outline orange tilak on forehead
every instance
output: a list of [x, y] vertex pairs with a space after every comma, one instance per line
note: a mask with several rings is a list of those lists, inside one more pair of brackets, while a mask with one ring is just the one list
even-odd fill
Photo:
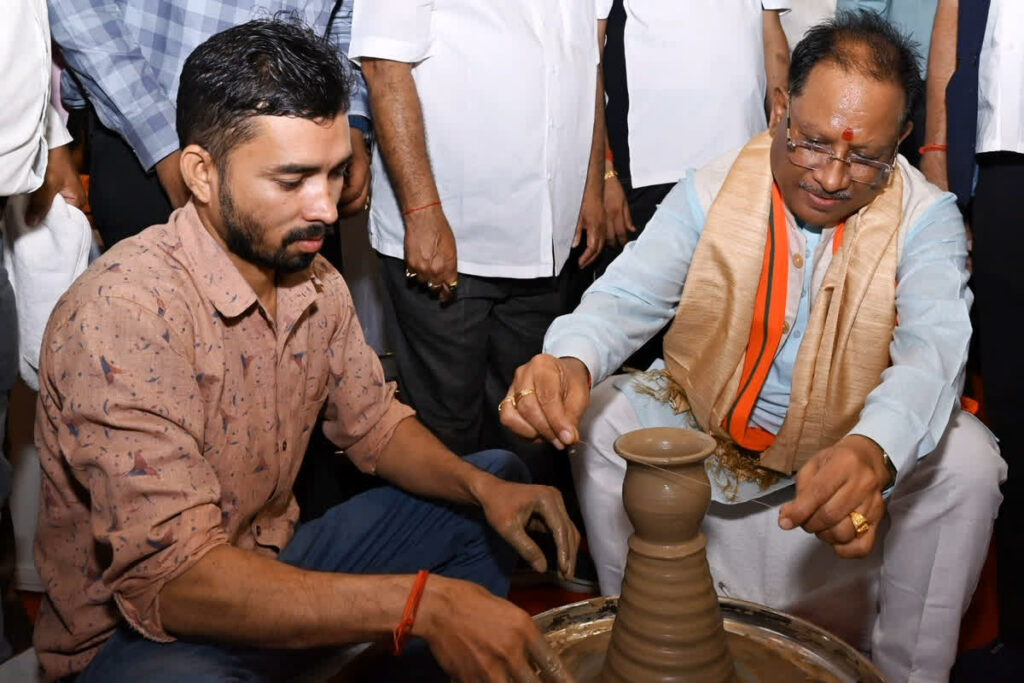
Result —
[[853, 129], [848, 127], [843, 131], [841, 135], [843, 139], [848, 142], [853, 140], [854, 134]]

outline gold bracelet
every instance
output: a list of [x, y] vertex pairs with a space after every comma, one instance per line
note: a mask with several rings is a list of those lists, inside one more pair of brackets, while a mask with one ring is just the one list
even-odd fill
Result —
[[606, 170], [604, 174], [604, 181], [614, 177], [619, 177], [617, 172], [613, 167], [612, 169]]

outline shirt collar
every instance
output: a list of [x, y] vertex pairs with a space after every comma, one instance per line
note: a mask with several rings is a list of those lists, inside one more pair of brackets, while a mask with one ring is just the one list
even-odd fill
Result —
[[[183, 253], [199, 289], [224, 318], [239, 317], [259, 301], [256, 293], [238, 270], [223, 247], [204, 226], [192, 201], [172, 215], [170, 221], [180, 238]], [[278, 318], [281, 330], [289, 331], [301, 315], [316, 299], [322, 288], [321, 272], [326, 262], [318, 256], [310, 269], [284, 276], [278, 284]]]

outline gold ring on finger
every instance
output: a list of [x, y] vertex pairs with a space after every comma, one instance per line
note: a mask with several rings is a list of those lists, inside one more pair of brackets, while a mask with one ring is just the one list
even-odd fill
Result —
[[514, 408], [515, 406], [514, 401], [514, 397], [511, 395], [507, 395], [500, 401], [497, 407], [498, 412], [500, 413], [506, 402], [512, 402]]
[[870, 530], [871, 524], [864, 515], [856, 511], [854, 511], [849, 514], [850, 519], [854, 526], [856, 534], [858, 537]]
[[529, 395], [535, 394], [535, 390], [531, 388], [532, 389], [525, 389], [514, 394], [512, 401], [513, 408], [517, 407], [519, 401], [523, 398]]

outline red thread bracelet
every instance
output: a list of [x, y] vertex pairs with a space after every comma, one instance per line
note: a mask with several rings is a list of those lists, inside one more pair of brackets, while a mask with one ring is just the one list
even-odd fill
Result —
[[402, 215], [407, 216], [413, 213], [432, 207], [441, 205], [442, 201], [438, 200], [419, 207], [403, 211]]
[[417, 574], [415, 580], [404, 609], [402, 619], [393, 631], [394, 651], [395, 656], [399, 656], [405, 643], [409, 638], [416, 616], [419, 605], [429, 573], [429, 570], [420, 570]]
[[924, 154], [928, 152], [935, 151], [947, 151], [947, 144], [927, 144], [922, 146], [918, 150], [919, 154]]

